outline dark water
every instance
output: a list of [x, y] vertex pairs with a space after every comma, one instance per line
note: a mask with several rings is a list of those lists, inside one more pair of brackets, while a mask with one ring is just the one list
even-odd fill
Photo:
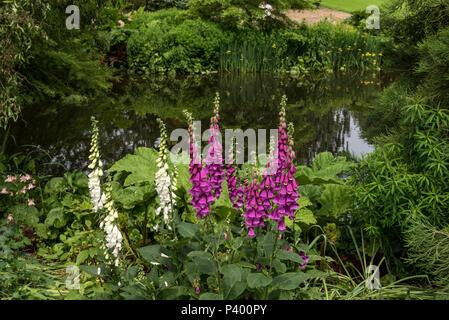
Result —
[[44, 166], [40, 173], [60, 174], [66, 170], [87, 170], [90, 139], [90, 118], [93, 114], [100, 122], [102, 156], [106, 164], [110, 164], [141, 146], [153, 147], [160, 133], [155, 119], [159, 117], [166, 121], [169, 134], [174, 128], [187, 128], [182, 110], [186, 109], [193, 113], [194, 119], [202, 121], [202, 130], [207, 129], [209, 120], [212, 115], [215, 92], [219, 91], [221, 99], [221, 128], [262, 129], [277, 128], [279, 105], [283, 93], [288, 97], [287, 120], [294, 123], [295, 129], [294, 137], [298, 163], [309, 164], [318, 152], [329, 151], [335, 155], [348, 151], [357, 156], [372, 151], [372, 147], [360, 137], [359, 121], [367, 107], [380, 92], [380, 86], [362, 84], [363, 79], [349, 75], [334, 75], [325, 79], [311, 77], [307, 80], [281, 75], [254, 74], [250, 75], [212, 75], [160, 78], [148, 80], [134, 79], [120, 85], [112, 95], [88, 104], [74, 105], [64, 105], [48, 102], [26, 107], [22, 119], [12, 128], [13, 139], [9, 139], [8, 152], [22, 152], [26, 150], [37, 148], [48, 153], [48, 164]]

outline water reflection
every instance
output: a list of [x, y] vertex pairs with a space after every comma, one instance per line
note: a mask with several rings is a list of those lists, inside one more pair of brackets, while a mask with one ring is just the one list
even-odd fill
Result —
[[141, 146], [154, 147], [159, 135], [156, 117], [166, 120], [168, 132], [176, 128], [187, 128], [182, 110], [186, 109], [192, 112], [195, 119], [201, 120], [203, 130], [207, 129], [213, 108], [213, 100], [216, 90], [221, 94], [221, 128], [263, 129], [278, 128], [278, 110], [281, 97], [285, 93], [288, 99], [287, 120], [295, 125], [295, 147], [299, 164], [309, 164], [318, 152], [329, 151], [336, 155], [345, 151], [350, 151], [358, 155], [362, 152], [371, 152], [370, 146], [359, 136], [358, 118], [363, 116], [363, 106], [381, 91], [377, 86], [368, 86], [361, 84], [360, 78], [352, 78], [348, 75], [335, 75], [326, 79], [312, 78], [307, 80], [281, 75], [218, 75], [165, 78], [155, 78], [150, 80], [130, 79], [118, 88], [113, 96], [85, 106], [55, 105], [50, 103], [28, 106], [25, 110], [23, 119], [14, 126], [12, 131], [15, 141], [9, 140], [8, 152], [24, 151], [24, 145], [33, 145], [50, 153], [52, 165], [46, 166], [41, 173], [60, 174], [65, 170], [87, 170], [90, 138], [90, 116], [95, 115], [100, 121], [102, 154], [106, 164], [110, 164]]

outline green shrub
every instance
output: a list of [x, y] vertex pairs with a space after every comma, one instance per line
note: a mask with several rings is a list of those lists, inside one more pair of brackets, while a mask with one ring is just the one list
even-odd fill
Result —
[[443, 30], [442, 30], [436, 35], [428, 38], [422, 43], [418, 45], [420, 59], [416, 70], [419, 75], [423, 77], [423, 81], [421, 87], [422, 91], [429, 99], [435, 103], [440, 103], [447, 108], [449, 107], [449, 53], [449, 27]]
[[135, 71], [146, 74], [162, 72], [193, 73], [216, 70], [218, 66], [218, 57], [220, 45], [224, 38], [224, 34], [217, 25], [197, 19], [195, 20], [183, 20], [179, 15], [178, 11], [173, 9], [151, 14], [143, 14], [136, 17], [135, 22], [139, 24], [138, 31], [131, 36], [128, 43], [128, 60], [130, 68]]
[[411, 220], [404, 234], [406, 245], [408, 249], [408, 258], [406, 261], [432, 277], [433, 280], [438, 284], [449, 286], [449, 281], [448, 270], [449, 266], [447, 262], [449, 258], [449, 227], [437, 228], [419, 218], [415, 218], [415, 219]]
[[392, 250], [391, 254], [395, 254], [396, 258], [404, 255], [403, 240], [401, 233], [407, 229], [409, 217], [424, 217], [434, 226], [439, 227], [446, 226], [449, 222], [449, 188], [447, 182], [449, 175], [449, 145], [448, 141], [449, 133], [449, 112], [443, 109], [424, 106], [417, 104], [402, 108], [403, 119], [396, 135], [376, 140], [377, 144], [374, 152], [364, 157], [351, 179], [354, 186], [354, 195], [356, 203], [356, 208], [354, 216], [354, 223], [361, 223], [371, 236], [382, 238], [384, 245]]

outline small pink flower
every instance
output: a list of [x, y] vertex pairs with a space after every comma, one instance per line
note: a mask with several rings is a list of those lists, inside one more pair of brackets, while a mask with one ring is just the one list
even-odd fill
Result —
[[12, 193], [11, 191], [10, 196], [13, 197], [14, 195], [13, 191]]
[[31, 183], [28, 185], [28, 190], [30, 190], [36, 187], [35, 186], [35, 185]]
[[285, 249], [283, 250], [287, 251], [291, 251], [291, 247], [289, 246], [287, 246], [283, 248]]
[[33, 199], [28, 199], [28, 206], [35, 206], [35, 201], [34, 203]]
[[6, 188], [3, 188], [0, 192], [0, 194], [8, 194], [8, 190], [7, 192]]
[[195, 290], [196, 294], [199, 295], [201, 291], [200, 290], [199, 286], [197, 286]]
[[8, 214], [8, 218], [7, 216], [8, 221], [12, 221], [13, 219], [13, 218], [12, 214]]
[[27, 190], [26, 186], [25, 186], [19, 191], [24, 194], [25, 194]]
[[124, 28], [125, 24], [122, 20], [118, 20], [118, 22], [122, 28], [123, 26]]
[[21, 176], [20, 179], [21, 182], [25, 182], [29, 180], [31, 180], [31, 178], [29, 174], [24, 175], [26, 176]]
[[8, 175], [6, 180], [4, 181], [7, 182], [12, 182], [16, 180], [16, 178], [17, 177], [13, 176]]
[[228, 234], [225, 234], [225, 240], [229, 240], [229, 238]]

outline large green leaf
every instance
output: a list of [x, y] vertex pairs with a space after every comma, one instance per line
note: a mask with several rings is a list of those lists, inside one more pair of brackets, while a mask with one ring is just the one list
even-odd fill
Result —
[[282, 250], [278, 250], [276, 257], [281, 260], [286, 260], [294, 262], [303, 264], [304, 262], [302, 258], [297, 254], [292, 251]]
[[131, 173], [125, 178], [124, 186], [137, 185], [144, 183], [154, 184], [155, 174], [158, 170], [156, 163], [158, 156], [158, 152], [154, 149], [142, 147], [136, 149], [133, 155], [128, 155], [114, 163], [108, 171], [113, 172], [119, 172], [123, 171]]
[[25, 204], [18, 204], [9, 209], [10, 211], [13, 215], [15, 220], [22, 223], [27, 226], [34, 227], [38, 225], [39, 221], [40, 212], [39, 211], [36, 207], [32, 206], [28, 206]]
[[239, 297], [243, 293], [246, 288], [246, 281], [242, 281], [242, 269], [235, 265], [226, 265], [222, 267], [221, 272], [223, 275], [223, 291], [225, 299], [231, 300]]
[[298, 288], [298, 286], [308, 278], [305, 272], [290, 272], [289, 273], [285, 273], [278, 276], [274, 278], [271, 284], [274, 289], [288, 290], [292, 290]]
[[321, 195], [320, 202], [322, 206], [320, 210], [319, 209], [319, 214], [323, 214], [327, 216], [331, 216], [337, 218], [346, 212], [353, 207], [353, 201], [351, 195], [351, 190], [348, 186], [344, 185], [327, 185]]
[[184, 222], [180, 222], [177, 226], [177, 230], [182, 237], [187, 238], [199, 238], [200, 236], [200, 226], [199, 224], [195, 224]]
[[221, 295], [216, 294], [212, 293], [205, 293], [200, 295], [199, 300], [223, 300], [223, 296]]
[[48, 226], [53, 226], [59, 228], [65, 226], [66, 222], [66, 217], [65, 219], [63, 208], [59, 207], [58, 207], [51, 209], [47, 216], [45, 220], [45, 224]]
[[300, 185], [306, 185], [310, 184], [314, 185], [337, 184], [342, 184], [343, 180], [338, 177], [338, 175], [354, 166], [355, 164], [351, 162], [347, 162], [344, 157], [335, 158], [330, 152], [322, 152], [317, 155], [314, 160], [311, 168], [304, 166], [298, 166], [295, 176]]
[[189, 259], [190, 258], [196, 264], [198, 272], [211, 275], [216, 273], [216, 267], [211, 254], [203, 251], [193, 251], [188, 254]]
[[248, 275], [247, 279], [248, 287], [253, 288], [259, 288], [268, 286], [272, 281], [272, 278], [261, 273], [252, 273]]

